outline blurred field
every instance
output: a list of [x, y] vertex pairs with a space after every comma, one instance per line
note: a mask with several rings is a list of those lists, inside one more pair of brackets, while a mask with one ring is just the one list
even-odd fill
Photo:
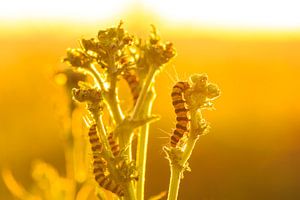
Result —
[[[161, 115], [162, 119], [153, 125], [151, 133], [146, 188], [146, 198], [168, 188], [169, 168], [161, 149], [162, 145], [167, 144], [166, 134], [158, 128], [170, 132], [173, 127], [174, 116], [169, 94], [173, 83], [166, 72], [175, 77], [172, 65], [174, 65], [181, 79], [186, 79], [189, 74], [206, 72], [211, 80], [220, 86], [223, 95], [215, 103], [216, 111], [206, 111], [205, 116], [211, 124], [212, 128], [209, 134], [201, 138], [191, 159], [190, 165], [193, 173], [186, 173], [179, 192], [179, 199], [192, 200], [279, 199], [300, 199], [300, 135], [300, 95], [299, 91], [300, 81], [300, 32], [248, 32], [241, 30], [227, 31], [175, 26], [158, 23], [158, 27], [164, 39], [174, 42], [178, 55], [174, 60], [161, 74], [156, 83], [158, 95], [155, 106], [154, 113]], [[57, 110], [64, 103], [60, 101], [61, 90], [52, 82], [51, 71], [61, 65], [60, 61], [64, 57], [66, 48], [78, 46], [77, 40], [82, 37], [94, 37], [99, 29], [116, 24], [118, 21], [95, 24], [43, 23], [24, 22], [0, 25], [0, 45], [0, 166], [7, 166], [13, 170], [15, 176], [29, 188], [31, 180], [30, 175], [31, 162], [36, 158], [45, 160], [58, 168], [61, 174], [65, 173], [63, 148]], [[151, 21], [144, 23], [124, 19], [130, 32], [146, 35]], [[12, 199], [2, 181], [0, 179], [0, 199]]]

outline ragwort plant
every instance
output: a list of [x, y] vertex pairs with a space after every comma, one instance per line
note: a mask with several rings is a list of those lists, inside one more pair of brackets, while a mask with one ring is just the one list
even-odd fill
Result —
[[[78, 89], [73, 89], [74, 98], [78, 101], [87, 103], [87, 108], [90, 112], [93, 122], [92, 127], [97, 127], [99, 138], [94, 139], [100, 144], [94, 144], [90, 137], [94, 159], [94, 171], [95, 179], [99, 186], [111, 191], [124, 199], [144, 199], [145, 168], [146, 166], [149, 124], [157, 118], [151, 112], [153, 102], [156, 96], [154, 86], [156, 76], [167, 62], [175, 56], [175, 50], [170, 42], [163, 43], [158, 35], [154, 25], [149, 39], [145, 42], [127, 33], [120, 22], [118, 27], [99, 31], [97, 39], [81, 40], [81, 48], [69, 50], [67, 60], [76, 71], [80, 71], [90, 75], [94, 81], [89, 87], [83, 85]], [[188, 160], [193, 150], [198, 137], [207, 131], [208, 126], [201, 114], [201, 109], [212, 108], [212, 100], [219, 96], [219, 89], [215, 84], [209, 83], [206, 74], [196, 74], [191, 76], [189, 82], [177, 82], [173, 88], [172, 101], [175, 109], [177, 125], [170, 139], [170, 146], [165, 146], [164, 149], [170, 162], [171, 174], [168, 199], [176, 199], [179, 187], [179, 182], [183, 175], [184, 170], [188, 169]], [[123, 77], [128, 83], [132, 93], [134, 105], [130, 112], [124, 113], [120, 107], [117, 82]], [[104, 108], [108, 109], [110, 116], [113, 120], [113, 131], [108, 133], [102, 117]], [[133, 160], [132, 141], [136, 128], [138, 132], [136, 161]], [[106, 161], [101, 173], [96, 171], [99, 167], [96, 163], [100, 158]], [[99, 145], [99, 150], [95, 152], [94, 146]], [[108, 175], [103, 174], [105, 170], [109, 171]]]
[[[68, 49], [64, 62], [67, 62], [74, 73], [67, 70], [69, 79], [79, 80], [74, 78], [77, 73], [84, 75], [75, 87], [69, 84], [68, 88], [73, 87], [72, 92], [73, 99], [76, 105], [84, 104], [86, 111], [82, 112], [82, 117], [88, 129], [87, 134], [91, 155], [89, 159], [92, 164], [91, 177], [94, 190], [89, 190], [99, 199], [108, 199], [107, 191], [111, 192], [110, 197], [131, 200], [144, 200], [145, 177], [149, 129], [150, 124], [160, 118], [152, 113], [152, 106], [156, 97], [155, 88], [156, 77], [164, 67], [176, 54], [173, 44], [169, 42], [163, 42], [160, 38], [155, 27], [153, 25], [149, 38], [145, 41], [125, 31], [121, 21], [118, 26], [99, 31], [97, 38], [87, 39], [81, 39], [79, 48]], [[206, 74], [194, 74], [186, 81], [179, 81], [173, 87], [170, 100], [173, 104], [176, 116], [176, 126], [170, 136], [168, 144], [163, 147], [170, 165], [171, 174], [168, 195], [168, 200], [173, 200], [177, 199], [180, 181], [185, 170], [189, 170], [188, 162], [199, 136], [207, 132], [209, 126], [201, 114], [203, 109], [209, 109], [213, 107], [212, 101], [219, 96], [220, 92], [217, 86], [209, 82]], [[120, 107], [119, 92], [119, 82], [123, 78], [128, 84], [132, 97], [132, 106], [127, 112]], [[82, 197], [84, 182], [92, 182], [88, 177], [86, 180], [70, 180], [73, 184], [69, 197], [80, 199], [78, 195]], [[161, 193], [151, 199], [160, 199], [164, 197], [165, 193]], [[132, 140], [137, 139], [137, 147], [133, 147]], [[67, 137], [72, 138], [72, 133]], [[73, 110], [75, 104], [71, 104]], [[72, 144], [68, 148], [72, 150]], [[84, 197], [89, 198], [89, 194]], [[68, 199], [63, 197], [59, 199]]]

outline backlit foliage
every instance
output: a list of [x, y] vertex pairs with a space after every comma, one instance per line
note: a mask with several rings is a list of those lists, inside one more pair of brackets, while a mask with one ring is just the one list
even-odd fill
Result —
[[[148, 40], [143, 40], [125, 31], [121, 21], [118, 26], [99, 31], [96, 38], [86, 39], [81, 39], [79, 48], [72, 48], [67, 50], [67, 55], [64, 61], [70, 66], [58, 74], [56, 78], [60, 84], [65, 84], [67, 92], [72, 95], [73, 102], [69, 105], [71, 113], [79, 112], [86, 125], [85, 131], [86, 141], [82, 142], [74, 133], [77, 129], [70, 130], [66, 135], [66, 166], [66, 177], [60, 176], [55, 169], [46, 163], [40, 162], [35, 166], [32, 175], [35, 181], [35, 189], [18, 195], [11, 186], [10, 173], [5, 171], [4, 177], [10, 190], [21, 199], [133, 199], [144, 199], [144, 188], [149, 129], [149, 124], [158, 119], [158, 116], [152, 114], [152, 107], [155, 97], [155, 84], [156, 76], [163, 68], [176, 54], [172, 42], [163, 42], [153, 25]], [[188, 81], [179, 82], [174, 85], [170, 100], [174, 104], [177, 124], [173, 134], [170, 133], [170, 143], [164, 149], [170, 162], [171, 175], [168, 199], [177, 199], [179, 182], [183, 175], [184, 170], [188, 169], [188, 161], [199, 135], [207, 131], [208, 124], [201, 115], [201, 111], [213, 107], [212, 101], [219, 96], [220, 92], [217, 86], [209, 82], [206, 74], [193, 74]], [[119, 91], [120, 84], [122, 79], [128, 83], [133, 102], [128, 109], [124, 109], [120, 106]], [[151, 199], [161, 199], [167, 194], [163, 192]], [[61, 79], [63, 73], [71, 82]], [[132, 147], [134, 138], [137, 140], [137, 147]], [[136, 156], [133, 149], [137, 149]], [[84, 164], [87, 159], [89, 164]]]

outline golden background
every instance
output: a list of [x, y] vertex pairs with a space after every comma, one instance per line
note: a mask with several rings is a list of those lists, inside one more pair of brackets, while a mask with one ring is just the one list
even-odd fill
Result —
[[[161, 147], [168, 143], [165, 132], [171, 132], [175, 119], [170, 96], [171, 88], [174, 83], [167, 73], [176, 79], [175, 67], [180, 79], [187, 79], [191, 73], [207, 73], [211, 81], [219, 85], [222, 92], [221, 97], [215, 101], [215, 111], [207, 111], [203, 114], [211, 124], [210, 134], [201, 137], [190, 160], [191, 173], [186, 172], [180, 188], [179, 198], [184, 200], [241, 199], [300, 199], [300, 102], [300, 31], [269, 30], [269, 31], [211, 28], [170, 24], [150, 15], [140, 14], [140, 17], [129, 13], [123, 17], [127, 31], [146, 37], [152, 23], [156, 25], [163, 39], [173, 41], [179, 55], [162, 71], [156, 82], [157, 96], [153, 113], [161, 115], [161, 120], [153, 124], [150, 135], [146, 185], [146, 197], [168, 189], [169, 173], [169, 166]], [[66, 54], [66, 48], [78, 46], [77, 39], [95, 37], [99, 29], [118, 24], [119, 17], [108, 20], [85, 24], [81, 22], [35, 21], [28, 20], [8, 22], [3, 20], [0, 25], [0, 152], [0, 166], [10, 168], [17, 180], [29, 188], [31, 183], [31, 163], [36, 159], [44, 160], [58, 168], [61, 174], [65, 174], [65, 169], [61, 126], [57, 115], [59, 108], [64, 106], [64, 101], [60, 101], [61, 90], [53, 81], [53, 70], [64, 65], [60, 61]], [[0, 180], [0, 199], [12, 199], [2, 180]]]

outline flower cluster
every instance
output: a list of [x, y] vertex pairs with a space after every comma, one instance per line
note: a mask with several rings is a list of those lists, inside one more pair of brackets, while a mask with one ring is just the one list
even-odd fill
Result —
[[138, 61], [138, 65], [146, 67], [150, 65], [151, 65], [158, 68], [162, 66], [168, 62], [172, 58], [176, 55], [176, 52], [171, 42], [162, 42], [157, 32], [156, 28], [152, 25], [152, 31], [148, 40], [144, 44], [140, 41], [136, 44], [139, 48], [140, 52], [139, 60]]
[[127, 67], [133, 64], [131, 61], [133, 60], [128, 52], [128, 48], [133, 44], [134, 37], [128, 34], [122, 27], [122, 23], [121, 21], [118, 27], [109, 28], [104, 30], [99, 30], [97, 38], [86, 39], [82, 39], [80, 42], [81, 48], [73, 49], [68, 50], [67, 57], [64, 61], [68, 61], [73, 67], [82, 67], [88, 69], [91, 65], [95, 65], [107, 70], [111, 73], [120, 73]]
[[220, 91], [217, 85], [208, 81], [208, 76], [205, 74], [195, 74], [191, 76], [190, 75], [191, 88], [185, 92], [185, 96], [186, 102], [190, 110], [191, 109], [206, 108], [210, 108], [213, 106], [212, 101], [213, 100], [217, 98], [220, 94]]

